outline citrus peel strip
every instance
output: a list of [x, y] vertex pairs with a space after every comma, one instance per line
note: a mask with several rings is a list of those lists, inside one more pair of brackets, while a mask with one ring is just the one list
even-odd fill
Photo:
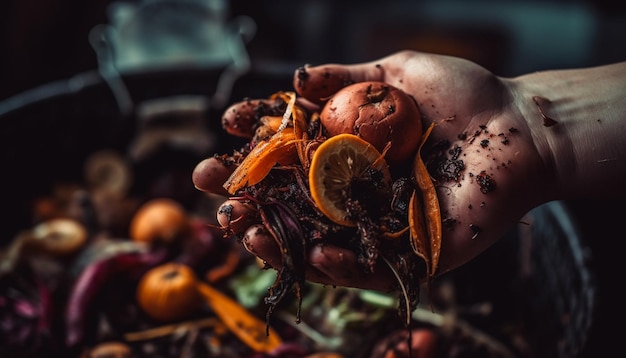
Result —
[[290, 127], [277, 133], [265, 141], [258, 143], [239, 165], [226, 181], [223, 186], [230, 194], [234, 194], [243, 187], [256, 184], [262, 180], [277, 163], [292, 151], [299, 140], [295, 138], [294, 132]]
[[269, 138], [259, 141], [222, 186], [232, 195], [244, 187], [253, 185], [263, 180], [272, 168], [282, 160], [287, 164], [294, 162], [295, 154], [292, 159], [292, 150], [301, 160], [304, 152], [302, 148], [307, 137], [306, 132], [307, 125], [305, 113], [296, 103], [296, 94], [292, 92], [277, 92], [270, 98], [275, 99], [281, 98], [288, 103], [286, 109], [282, 116], [266, 116], [261, 118], [262, 126], [267, 128], [267, 132], [272, 134]]
[[[420, 256], [426, 260], [428, 277], [432, 277], [435, 273], [438, 267], [442, 238], [442, 228], [440, 207], [434, 183], [421, 156], [421, 149], [435, 126], [435, 122], [428, 127], [423, 136], [414, 160], [414, 178], [421, 192], [421, 196], [414, 192], [411, 198], [409, 219], [413, 221], [411, 232], [411, 244], [415, 252]], [[426, 243], [420, 243], [420, 237], [423, 239], [424, 234], [420, 232], [421, 230], [420, 216], [424, 221], [424, 231], [428, 239], [429, 246], [425, 248]], [[423, 207], [424, 208], [420, 208], [420, 202]], [[428, 259], [424, 256], [427, 255]]]

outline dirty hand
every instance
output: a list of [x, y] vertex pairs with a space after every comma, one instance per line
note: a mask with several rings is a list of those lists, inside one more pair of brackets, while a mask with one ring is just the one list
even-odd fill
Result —
[[[333, 64], [300, 67], [294, 74], [294, 87], [309, 108], [315, 108], [337, 88], [311, 86], [311, 80], [323, 76], [332, 82], [344, 84], [367, 81], [382, 81], [401, 89], [415, 98], [421, 111], [423, 128], [436, 124], [422, 151], [426, 157], [430, 153], [439, 155], [438, 165], [429, 169], [436, 186], [441, 210], [443, 233], [438, 274], [445, 273], [473, 259], [504, 235], [532, 208], [548, 201], [573, 195], [557, 185], [563, 173], [554, 159], [562, 143], [567, 143], [558, 132], [567, 124], [554, 117], [562, 109], [552, 100], [571, 90], [560, 78], [561, 72], [538, 73], [511, 79], [499, 77], [473, 62], [459, 58], [408, 51], [402, 51], [373, 62], [349, 65]], [[367, 273], [357, 261], [356, 253], [326, 244], [311, 249], [308, 256], [307, 280], [324, 284], [380, 290], [391, 290], [394, 282], [391, 271], [381, 264], [373, 273]], [[277, 268], [281, 265], [281, 253], [272, 237], [260, 235], [243, 235], [243, 243], [250, 252]], [[207, 182], [211, 177], [206, 165], [200, 162], [193, 173], [193, 182], [198, 189], [208, 191], [213, 185]], [[579, 159], [569, 150], [563, 160], [569, 162]]]

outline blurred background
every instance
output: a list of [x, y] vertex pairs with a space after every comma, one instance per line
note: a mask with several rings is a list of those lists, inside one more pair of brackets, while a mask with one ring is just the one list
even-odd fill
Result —
[[[227, 2], [227, 17], [250, 16], [258, 28], [247, 48], [253, 61], [279, 63], [291, 68], [304, 63], [351, 62], [372, 59], [399, 49], [408, 48], [464, 56], [476, 61], [499, 74], [509, 76], [548, 68], [586, 66], [622, 60], [626, 57], [626, 47], [622, 45], [626, 26], [625, 3], [606, 0], [569, 0], [489, 1], [479, 0], [457, 1], [416, 1], [400, 0], [380, 1], [284, 0], [254, 1], [232, 0], [214, 0], [215, 4]], [[80, 1], [76, 0], [54, 0], [43, 2], [32, 0], [4, 0], [0, 6], [0, 70], [2, 74], [0, 86], [0, 99], [50, 81], [62, 79], [97, 67], [97, 57], [88, 39], [89, 32], [97, 25], [111, 23], [109, 0]]]
[[[110, 101], [92, 101], [93, 110], [103, 105], [102, 118], [116, 105], [120, 112], [134, 109], [133, 103], [192, 88], [196, 91], [217, 94], [209, 105], [218, 111], [228, 102], [248, 96], [266, 96], [278, 90], [288, 89], [294, 69], [301, 65], [333, 62], [348, 63], [372, 60], [404, 48], [460, 56], [473, 60], [501, 76], [513, 76], [540, 70], [591, 66], [626, 60], [626, 3], [607, 0], [499, 1], [427, 1], [389, 0], [385, 1], [283, 0], [254, 1], [240, 0], [196, 0], [208, 12], [199, 12], [179, 4], [195, 1], [153, 1], [3, 0], [0, 5], [0, 138], [3, 142], [2, 161], [11, 171], [3, 171], [6, 191], [19, 184], [31, 187], [47, 178], [31, 178], [24, 183], [22, 176], [37, 159], [41, 142], [22, 131], [38, 126], [36, 121], [22, 128], [14, 122], [24, 118], [14, 112], [50, 98], [100, 84], [102, 76], [115, 98]], [[620, 284], [621, 241], [626, 237], [621, 225], [625, 212], [624, 206], [618, 202], [581, 200], [568, 203], [588, 247], [598, 285], [596, 317], [583, 356], [593, 357], [621, 351], [621, 327], [626, 319]], [[59, 103], [35, 113], [43, 120], [69, 116]], [[131, 88], [117, 87], [121, 78], [127, 79], [140, 74], [150, 76], [149, 80]], [[175, 28], [175, 36], [164, 39], [159, 30], [164, 23]], [[230, 77], [206, 75], [207, 71], [230, 72]], [[8, 193], [9, 202], [19, 200], [20, 193]], [[60, 130], [59, 123], [46, 123], [47, 128]], [[142, 4], [159, 4], [142, 13]], [[103, 130], [99, 135], [115, 136], [117, 132]], [[5, 228], [10, 234], [13, 222], [8, 220]], [[48, 170], [61, 170], [52, 163]], [[62, 130], [73, 129], [68, 123]]]

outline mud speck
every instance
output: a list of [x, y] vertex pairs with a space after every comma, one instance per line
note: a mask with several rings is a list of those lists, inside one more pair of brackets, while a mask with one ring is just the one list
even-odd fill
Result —
[[443, 229], [444, 228], [448, 230], [451, 230], [456, 226], [457, 222], [457, 220], [453, 218], [446, 218], [442, 220]]
[[462, 153], [462, 149], [457, 145], [452, 146], [448, 141], [441, 141], [435, 145], [432, 155], [427, 159], [427, 165], [429, 172], [433, 173], [433, 177], [437, 180], [443, 182], [453, 181], [457, 183], [460, 179], [465, 168], [465, 164], [462, 159], [459, 159]]
[[472, 237], [472, 239], [476, 239], [482, 230], [480, 227], [474, 224], [470, 224], [469, 227], [473, 234]]
[[496, 184], [492, 177], [484, 171], [483, 171], [476, 175], [476, 181], [479, 185], [480, 187], [480, 191], [484, 194], [486, 194], [495, 190], [496, 186]]

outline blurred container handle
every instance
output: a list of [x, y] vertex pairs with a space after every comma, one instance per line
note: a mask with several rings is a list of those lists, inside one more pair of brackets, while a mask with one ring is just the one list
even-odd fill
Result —
[[222, 70], [214, 94], [208, 94], [209, 105], [218, 108], [223, 107], [230, 96], [235, 80], [250, 70], [250, 61], [245, 44], [253, 38], [256, 32], [256, 24], [252, 18], [242, 16], [228, 20], [228, 11], [225, 0], [145, 0], [138, 3], [113, 2], [109, 5], [108, 12], [111, 23], [94, 27], [89, 34], [89, 40], [97, 55], [99, 72], [110, 88], [120, 108], [120, 112], [125, 115], [130, 114], [134, 108], [133, 100], [123, 80], [123, 75], [192, 69]]

